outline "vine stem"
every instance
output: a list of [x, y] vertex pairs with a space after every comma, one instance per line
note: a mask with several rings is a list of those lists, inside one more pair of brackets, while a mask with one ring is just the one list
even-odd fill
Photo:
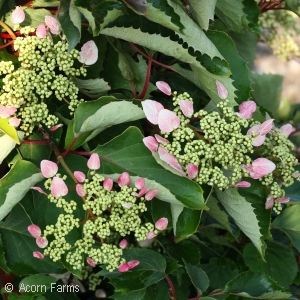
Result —
[[193, 298], [187, 299], [190, 300], [197, 300], [201, 297], [202, 293], [198, 290], [197, 292], [197, 296]]
[[14, 43], [14, 40], [11, 40], [11, 41], [5, 44], [0, 46], [0, 49], [6, 48], [8, 46]]
[[65, 157], [71, 150], [71, 149], [75, 143], [77, 141], [78, 137], [77, 138], [75, 137], [72, 141], [68, 148], [66, 150], [62, 155], [62, 157]]
[[170, 288], [170, 292], [169, 295], [172, 300], [176, 300], [175, 295], [176, 297], [176, 293], [175, 288], [171, 280], [167, 275], [165, 278], [168, 283]]
[[4, 22], [0, 20], [0, 26], [2, 26], [8, 33], [13, 40], [17, 39], [16, 38], [16, 36], [9, 26], [4, 23]]
[[214, 296], [223, 295], [226, 293], [222, 292], [218, 292], [216, 293], [210, 294], [207, 296]]
[[138, 99], [143, 99], [143, 98], [145, 95], [148, 89], [149, 82], [151, 73], [152, 59], [152, 50], [150, 50], [150, 55], [149, 57], [147, 71], [145, 81], [143, 89], [141, 93], [138, 97]]

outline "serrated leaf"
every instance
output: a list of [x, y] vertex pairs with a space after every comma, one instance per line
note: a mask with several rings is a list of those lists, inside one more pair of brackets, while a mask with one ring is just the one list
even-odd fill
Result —
[[215, 288], [224, 288], [224, 287], [228, 281], [232, 280], [234, 278], [239, 274], [239, 270], [236, 264], [231, 260], [227, 258], [223, 258], [213, 257], [209, 262], [208, 264], [200, 264], [201, 268], [205, 271], [209, 279], [210, 283], [210, 287]]
[[108, 174], [121, 173], [126, 171], [133, 176], [135, 175], [152, 180], [154, 180], [169, 190], [181, 203], [190, 208], [195, 209], [206, 209], [206, 205], [204, 203], [203, 192], [199, 185], [186, 178], [175, 175], [165, 170], [156, 163], [149, 150], [144, 145], [142, 140], [143, 136], [137, 127], [129, 127], [122, 135], [118, 136], [106, 144], [101, 146], [99, 145], [93, 152], [98, 153], [101, 158], [101, 173]]
[[126, 261], [134, 260], [138, 260], [140, 264], [126, 273], [120, 273], [119, 271], [109, 272], [105, 270], [101, 271], [97, 274], [110, 278], [110, 283], [119, 291], [123, 294], [129, 293], [129, 292], [143, 289], [161, 280], [166, 276], [165, 272], [166, 266], [166, 262], [163, 256], [155, 251], [150, 250], [146, 249], [124, 249], [123, 256]]
[[82, 6], [80, 6], [80, 2], [77, 6], [77, 1], [75, 0], [74, 3], [74, 5], [76, 5], [77, 10], [80, 12], [89, 23], [90, 27], [91, 27], [92, 31], [94, 31], [96, 30], [96, 26], [95, 19], [92, 13], [86, 8]]
[[7, 134], [9, 137], [15, 141], [15, 143], [20, 144], [20, 143], [16, 128], [8, 123], [8, 118], [4, 118], [0, 117], [0, 130]]
[[194, 266], [184, 261], [185, 267], [190, 278], [193, 284], [197, 289], [203, 293], [204, 292], [205, 292], [209, 285], [209, 280], [205, 272], [198, 266]]
[[92, 79], [83, 80], [83, 79], [74, 78], [73, 81], [75, 84], [79, 89], [79, 91], [88, 96], [92, 99], [94, 99], [98, 98], [110, 90], [110, 87], [107, 82], [105, 82], [102, 78]]
[[13, 168], [0, 180], [0, 220], [2, 220], [12, 209], [25, 195], [30, 189], [30, 188], [43, 179], [43, 177], [38, 168], [28, 161], [21, 160], [17, 161]]
[[233, 220], [225, 211], [221, 209], [220, 204], [216, 198], [212, 196], [211, 195], [208, 199], [207, 203], [206, 203], [209, 208], [208, 212], [207, 210], [207, 214], [208, 214], [221, 224], [224, 228], [230, 232], [235, 239], [239, 238], [238, 237], [238, 231], [235, 223], [233, 223]]
[[[81, 27], [80, 14], [76, 13], [77, 17], [75, 18], [72, 16], [71, 18], [71, 13], [77, 9], [76, 7], [72, 5], [70, 1], [66, 0], [61, 0], [60, 2], [60, 6], [57, 14], [57, 18], [61, 25], [63, 31], [67, 39], [69, 45], [68, 50], [69, 51], [70, 51], [77, 45], [80, 40], [81, 36], [81, 31], [78, 29], [79, 25], [81, 29]], [[74, 20], [75, 24], [73, 22]]]
[[9, 136], [5, 134], [0, 136], [0, 165], [3, 161], [15, 147], [16, 146], [16, 142]]
[[224, 292], [227, 293], [245, 297], [247, 298], [262, 299], [288, 299], [292, 295], [289, 293], [283, 291], [285, 290], [274, 281], [265, 274], [261, 274], [256, 272], [248, 271], [249, 272], [244, 272], [239, 275], [225, 286]]
[[252, 206], [245, 198], [240, 195], [237, 189], [227, 189], [226, 191], [222, 192], [216, 188], [216, 193], [218, 198], [231, 217], [234, 219], [239, 228], [243, 231], [245, 235], [249, 237], [252, 242], [258, 250], [262, 257], [264, 257], [265, 245], [264, 241], [262, 239], [262, 235], [260, 231], [259, 222]]
[[213, 20], [214, 18], [215, 8], [217, 1], [218, 0], [206, 0], [202, 1], [194, 0], [189, 0], [189, 4], [191, 8], [192, 14], [201, 28], [205, 30], [207, 30], [209, 26], [209, 20]]
[[244, 22], [243, 22], [246, 27], [250, 29], [253, 33], [260, 34], [262, 33], [262, 30], [258, 24], [258, 22], [260, 14], [260, 8], [255, 0], [244, 0], [243, 3], [244, 7], [243, 11], [245, 12]]
[[31, 3], [31, 7], [58, 7], [59, 5], [59, 1], [54, 0], [50, 1], [44, 0], [34, 0], [32, 4]]
[[259, 253], [255, 249], [255, 247], [251, 244], [247, 244], [243, 251], [243, 257], [246, 264], [250, 270], [268, 275], [280, 285], [286, 288], [291, 284], [296, 276], [298, 268], [294, 255], [292, 250], [278, 243], [267, 241], [267, 248], [265, 254], [265, 261], [262, 260]]
[[288, 207], [279, 215], [275, 219], [272, 224], [272, 228], [279, 229], [285, 233], [291, 240], [291, 241], [296, 249], [300, 252], [300, 225], [299, 220], [300, 210], [300, 206], [298, 205], [294, 205], [289, 207]]
[[123, 0], [132, 10], [141, 15], [145, 15], [149, 12], [148, 11], [147, 1], [143, 0]]
[[243, 23], [242, 22], [244, 13], [243, 9], [244, 7], [242, 1], [238, 0], [218, 0], [216, 6], [216, 10], [215, 12], [219, 19], [231, 30], [237, 32], [241, 32], [243, 27]]

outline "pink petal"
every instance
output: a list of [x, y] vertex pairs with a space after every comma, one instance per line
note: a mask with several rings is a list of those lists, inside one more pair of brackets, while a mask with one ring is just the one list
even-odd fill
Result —
[[119, 272], [126, 272], [130, 269], [127, 263], [125, 263], [121, 264], [118, 268]]
[[132, 260], [128, 262], [127, 263], [129, 267], [129, 269], [132, 269], [139, 265], [141, 263], [137, 260]]
[[41, 259], [44, 259], [44, 255], [40, 252], [39, 251], [35, 251], [34, 253], [33, 251], [33, 257], [43, 260]]
[[158, 114], [158, 125], [161, 131], [162, 130], [164, 132], [171, 132], [176, 129], [180, 126], [180, 118], [173, 112], [169, 110], [165, 109], [162, 109]]
[[160, 218], [155, 224], [155, 228], [161, 231], [165, 230], [167, 228], [168, 224], [168, 219], [166, 218]]
[[299, 178], [300, 176], [300, 172], [297, 171], [293, 173], [292, 176], [294, 178]]
[[217, 80], [216, 82], [218, 94], [221, 99], [226, 99], [228, 96], [228, 92], [224, 85], [219, 81]]
[[157, 88], [165, 94], [169, 96], [171, 95], [171, 89], [170, 87], [166, 82], [162, 81], [157, 81], [156, 84]]
[[62, 197], [68, 194], [68, 189], [65, 183], [62, 179], [58, 177], [54, 177], [51, 186], [51, 194], [55, 197]]
[[87, 163], [88, 168], [92, 170], [98, 170], [100, 167], [100, 159], [98, 154], [97, 153], [93, 153], [90, 157]]
[[274, 119], [270, 119], [264, 122], [260, 125], [259, 126], [259, 134], [261, 135], [265, 135], [271, 131], [273, 127], [273, 123]]
[[123, 207], [128, 209], [132, 207], [132, 203], [126, 202], [122, 203], [122, 205]]
[[249, 136], [252, 136], [253, 131], [256, 137], [257, 136], [260, 134], [259, 131], [260, 125], [254, 125], [254, 126], [250, 128], [247, 132], [248, 137]]
[[21, 120], [15, 117], [10, 117], [8, 121], [11, 126], [18, 127], [21, 121], [19, 121]]
[[86, 176], [83, 172], [79, 171], [75, 171], [74, 174], [75, 178], [80, 182], [84, 182], [86, 178]]
[[31, 189], [35, 190], [45, 195], [47, 195], [47, 194], [42, 188], [38, 187], [31, 187]]
[[50, 128], [50, 132], [51, 130], [52, 132], [57, 130], [59, 128], [63, 126], [63, 124], [58, 124]]
[[146, 101], [142, 101], [142, 105], [144, 113], [145, 113], [146, 117], [152, 124], [157, 125], [158, 123], [158, 115], [160, 111], [164, 109], [163, 105], [160, 103], [156, 101], [150, 100], [144, 100]]
[[81, 197], [83, 197], [87, 194], [86, 193], [84, 190], [84, 186], [81, 184], [76, 184], [76, 190], [77, 194]]
[[12, 13], [11, 18], [11, 22], [14, 24], [18, 24], [22, 23], [25, 19], [25, 14], [23, 10], [22, 10], [18, 5]]
[[88, 264], [92, 267], [96, 267], [96, 263], [90, 258], [88, 256], [86, 260]]
[[79, 62], [80, 62], [86, 65], [91, 65], [95, 63], [98, 59], [98, 49], [94, 41], [92, 40], [90, 40], [83, 45], [80, 52], [80, 57]]
[[158, 235], [153, 232], [149, 232], [146, 237], [147, 240], [149, 240], [154, 238]]
[[127, 186], [130, 184], [130, 176], [127, 172], [123, 172], [118, 179], [118, 184], [120, 187]]
[[36, 31], [36, 36], [39, 38], [44, 38], [47, 34], [46, 26], [42, 23], [38, 25]]
[[174, 155], [168, 152], [167, 151], [163, 146], [159, 146], [158, 150], [158, 154], [159, 154], [161, 160], [162, 160], [178, 171], [184, 176], [185, 176], [185, 173], [183, 171], [181, 166], [178, 161]]
[[148, 136], [148, 137], [143, 138], [143, 142], [148, 149], [152, 152], [157, 152], [158, 144], [157, 140], [152, 136]]
[[112, 189], [113, 185], [113, 180], [110, 178], [106, 178], [103, 182], [103, 187], [105, 190], [110, 191]]
[[287, 124], [280, 127], [281, 134], [287, 137], [293, 132], [293, 126], [291, 124]]
[[41, 231], [40, 227], [34, 224], [30, 224], [32, 225], [28, 226], [28, 228], [27, 228], [30, 234], [35, 238], [37, 238], [41, 236]]
[[151, 201], [156, 195], [158, 191], [155, 189], [153, 190], [149, 190], [145, 195], [145, 200], [147, 201]]
[[127, 240], [125, 239], [121, 240], [121, 242], [119, 243], [119, 247], [122, 249], [123, 249], [127, 248], [128, 244]]
[[263, 176], [268, 174], [274, 171], [276, 167], [276, 165], [271, 161], [265, 158], [258, 158], [252, 162], [253, 171], [256, 173], [256, 177], [259, 176], [260, 176], [259, 178], [263, 177]]
[[187, 168], [188, 175], [189, 179], [194, 179], [198, 174], [198, 170], [199, 172], [198, 166], [197, 166], [193, 164], [188, 164], [186, 168]]
[[56, 175], [58, 168], [57, 164], [51, 161], [47, 160], [42, 160], [40, 164], [42, 175], [46, 178], [50, 178]]
[[145, 187], [143, 187], [139, 192], [137, 196], [137, 197], [141, 197], [147, 193], [149, 189]]
[[233, 187], [238, 188], [247, 188], [251, 186], [251, 183], [250, 183], [246, 181], [241, 181], [239, 182]]
[[142, 189], [145, 185], [145, 179], [144, 178], [140, 178], [136, 180], [135, 183], [135, 187], [138, 189]]
[[259, 135], [253, 138], [253, 140], [252, 145], [255, 146], [260, 146], [264, 143], [266, 136], [264, 135]]
[[191, 101], [185, 100], [181, 100], [178, 102], [181, 109], [184, 115], [189, 118], [193, 115], [194, 111], [193, 104]]
[[286, 203], [290, 201], [290, 197], [284, 197], [276, 199], [276, 202], [281, 203]]
[[36, 243], [39, 248], [44, 248], [48, 245], [48, 241], [47, 239], [42, 237], [38, 237], [37, 239], [36, 237]]
[[265, 209], [267, 209], [267, 210], [272, 208], [274, 204], [274, 197], [275, 196], [272, 195], [268, 196], [268, 197], [265, 204]]
[[252, 117], [252, 115], [256, 110], [256, 103], [253, 101], [245, 101], [241, 103], [239, 107], [239, 115], [241, 118], [248, 119]]
[[157, 140], [158, 143], [168, 144], [170, 142], [168, 140], [164, 138], [157, 134], [154, 135], [156, 140]]
[[0, 117], [4, 118], [8, 118], [9, 117], [17, 111], [17, 109], [15, 107], [11, 106], [6, 106], [0, 105]]
[[48, 27], [50, 30], [52, 34], [58, 35], [60, 30], [60, 24], [57, 19], [51, 16], [45, 16], [45, 22]]

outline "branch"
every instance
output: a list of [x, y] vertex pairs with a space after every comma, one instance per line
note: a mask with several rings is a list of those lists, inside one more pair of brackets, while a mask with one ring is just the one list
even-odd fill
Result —
[[169, 285], [170, 289], [170, 291], [169, 296], [170, 296], [172, 300], [176, 300], [175, 295], [176, 297], [176, 293], [175, 288], [171, 280], [167, 275], [165, 278], [167, 281]]
[[143, 99], [143, 98], [145, 95], [147, 91], [149, 83], [151, 73], [152, 59], [152, 49], [150, 52], [150, 55], [148, 63], [147, 71], [144, 85], [143, 89], [141, 93], [138, 97], [138, 99]]

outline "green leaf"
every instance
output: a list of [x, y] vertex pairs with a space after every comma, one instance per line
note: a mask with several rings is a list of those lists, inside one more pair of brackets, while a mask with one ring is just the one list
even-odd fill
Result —
[[297, 14], [299, 15], [299, 1], [297, 0], [286, 0], [285, 3], [285, 8], [292, 11]]
[[135, 12], [138, 14], [142, 15], [146, 15], [148, 13], [148, 9], [147, 2], [143, 0], [123, 0], [127, 5], [129, 7]]
[[141, 263], [133, 269], [125, 273], [120, 273], [119, 271], [109, 272], [103, 270], [98, 273], [99, 275], [104, 276], [110, 278], [110, 283], [119, 291], [123, 294], [143, 289], [161, 280], [166, 276], [165, 272], [166, 266], [166, 261], [162, 255], [154, 251], [146, 249], [125, 249], [123, 256], [126, 261], [137, 260]]
[[19, 286], [19, 292], [24, 292], [37, 290], [33, 293], [41, 294], [45, 293], [47, 289], [51, 288], [51, 283], [56, 283], [57, 279], [53, 277], [41, 274], [35, 274], [37, 275], [33, 275], [26, 277], [20, 281]]
[[200, 27], [205, 30], [207, 30], [209, 26], [209, 20], [213, 20], [214, 18], [215, 8], [217, 1], [218, 0], [206, 0], [202, 1], [194, 0], [189, 0], [189, 4], [191, 8], [192, 14], [195, 19]]
[[243, 3], [244, 7], [243, 11], [245, 12], [244, 25], [252, 31], [253, 33], [260, 34], [262, 33], [262, 30], [258, 24], [258, 22], [260, 14], [260, 8], [255, 0], [244, 0]]
[[[203, 191], [196, 183], [186, 178], [175, 175], [165, 170], [156, 163], [149, 150], [144, 145], [142, 140], [143, 136], [139, 130], [134, 127], [129, 127], [122, 135], [118, 136], [104, 145], [97, 147], [93, 152], [98, 153], [101, 158], [101, 169], [102, 173], [107, 174], [121, 173], [125, 171], [129, 172], [132, 176], [136, 175], [150, 180], [154, 180], [166, 188], [184, 205], [193, 209], [206, 209], [206, 205], [204, 204]], [[159, 200], [159, 195], [156, 196]]]
[[55, 0], [34, 0], [32, 4], [31, 3], [31, 7], [58, 7], [60, 2]]
[[227, 230], [231, 233], [234, 238], [237, 239], [239, 234], [238, 228], [237, 227], [233, 220], [224, 209], [216, 198], [212, 196], [210, 196], [206, 204], [209, 208], [209, 209], [206, 213], [210, 215], [212, 217], [218, 222]]
[[3, 161], [15, 147], [16, 146], [16, 142], [9, 136], [6, 134], [2, 134], [4, 135], [0, 135], [0, 165]]
[[272, 242], [267, 241], [267, 248], [265, 254], [265, 261], [262, 260], [259, 253], [255, 249], [255, 247], [251, 244], [247, 244], [243, 252], [244, 261], [250, 270], [268, 275], [279, 284], [287, 289], [288, 287], [293, 281], [296, 276], [298, 269], [294, 254], [292, 250], [278, 243]]
[[146, 290], [147, 289], [142, 289], [140, 290], [132, 291], [124, 295], [122, 293], [118, 292], [111, 296], [113, 298], [111, 299], [120, 300], [139, 300], [144, 299], [143, 297], [145, 296]]
[[[70, 51], [77, 45], [80, 40], [81, 36], [81, 33], [79, 29], [79, 25], [81, 29], [81, 24], [80, 15], [76, 8], [70, 1], [66, 0], [61, 0], [59, 10], [57, 14], [57, 18], [61, 25], [63, 31], [67, 39], [69, 45], [68, 50], [69, 51]], [[76, 17], [70, 15], [75, 11], [77, 11], [76, 16]]]
[[235, 221], [239, 228], [243, 231], [245, 235], [249, 237], [252, 242], [258, 250], [262, 257], [264, 257], [265, 246], [260, 229], [259, 222], [254, 209], [252, 205], [243, 197], [239, 193], [237, 189], [229, 189], [221, 193], [221, 190], [216, 190], [217, 197], [221, 202], [224, 207], [227, 211], [232, 217]]
[[189, 240], [184, 240], [177, 243], [175, 243], [164, 237], [160, 235], [156, 238], [159, 243], [170, 256], [178, 261], [179, 263], [184, 264], [183, 260], [193, 265], [198, 265], [200, 261], [200, 253], [199, 249], [196, 244]]
[[[285, 194], [286, 197], [290, 197], [290, 203], [293, 203], [298, 204], [300, 201], [300, 182], [296, 180], [295, 181], [291, 186], [287, 187], [284, 188]], [[296, 170], [299, 171], [299, 170], [300, 169]]]
[[260, 106], [271, 112], [272, 114], [276, 116], [279, 106], [281, 97], [283, 77], [279, 75], [267, 74], [252, 74], [251, 77], [254, 83], [252, 85], [253, 90], [251, 93], [256, 103]]
[[215, 12], [219, 19], [231, 30], [237, 32], [241, 32], [243, 27], [243, 22], [242, 24], [244, 14], [243, 9], [244, 7], [242, 1], [238, 0], [218, 0], [216, 6], [216, 10]]
[[5, 256], [5, 251], [4, 246], [3, 244], [1, 234], [0, 237], [0, 267], [4, 272], [9, 273], [11, 272], [8, 267], [7, 264], [7, 262]]
[[225, 287], [224, 292], [248, 298], [261, 299], [288, 299], [291, 295], [290, 293], [286, 293], [283, 288], [265, 274], [261, 274], [256, 272], [248, 271], [249, 272], [244, 272], [228, 283]]
[[30, 235], [27, 229], [27, 227], [33, 223], [31, 214], [35, 211], [32, 199], [29, 192], [13, 209], [5, 221], [0, 223], [0, 230], [5, 250], [5, 255], [8, 266], [15, 275], [23, 275], [43, 273], [54, 273], [58, 274], [67, 272], [60, 262], [53, 262], [49, 257], [45, 257], [42, 261], [32, 256], [32, 253], [39, 250], [36, 244], [35, 238]]
[[27, 161], [21, 160], [17, 161], [13, 168], [0, 180], [0, 220], [2, 220], [12, 209], [25, 195], [30, 189], [30, 188], [43, 179], [43, 177], [38, 168], [33, 164]]
[[73, 81], [75, 84], [79, 89], [79, 91], [88, 96], [92, 99], [94, 99], [98, 98], [110, 90], [110, 87], [107, 82], [105, 82], [102, 78], [92, 79], [83, 80], [83, 79], [74, 78]]
[[236, 264], [231, 260], [227, 258], [220, 258], [215, 257], [211, 258], [208, 264], [201, 264], [201, 268], [205, 271], [209, 279], [210, 285], [213, 288], [224, 288], [224, 287], [228, 281], [232, 280], [234, 278], [239, 274], [239, 270]]
[[296, 249], [300, 252], [300, 225], [299, 220], [300, 210], [300, 206], [298, 205], [294, 205], [289, 207], [288, 207], [278, 216], [276, 218], [272, 224], [272, 228], [279, 229], [285, 233], [291, 240], [291, 241]]
[[185, 267], [190, 278], [193, 284], [197, 289], [203, 293], [204, 292], [205, 292], [209, 285], [209, 280], [206, 274], [200, 267], [196, 266], [194, 266], [184, 261]]
[[231, 78], [233, 79], [233, 85], [236, 89], [235, 94], [238, 97], [235, 99], [238, 104], [250, 98], [250, 91], [252, 90], [251, 85], [252, 81], [250, 78], [250, 72], [245, 61], [240, 57], [234, 42], [226, 33], [222, 32], [208, 30], [206, 33], [208, 37], [215, 45], [222, 55], [230, 65], [230, 67], [232, 74]]
[[19, 138], [15, 127], [10, 125], [8, 121], [8, 118], [4, 118], [0, 117], [0, 130], [7, 134], [10, 137], [18, 144], [20, 144]]

